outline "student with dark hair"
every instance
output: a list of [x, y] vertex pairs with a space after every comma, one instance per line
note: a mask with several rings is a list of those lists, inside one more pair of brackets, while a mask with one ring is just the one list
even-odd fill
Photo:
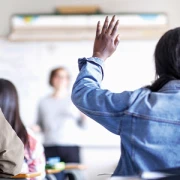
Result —
[[23, 143], [24, 145], [24, 165], [22, 169], [23, 172], [41, 172], [43, 176], [35, 178], [42, 180], [45, 175], [45, 162], [44, 149], [42, 145], [38, 142], [33, 134], [30, 130], [25, 127], [20, 117], [19, 108], [19, 104], [18, 95], [15, 86], [9, 81], [4, 79], [0, 79], [0, 107], [5, 117], [9, 123]]
[[73, 105], [69, 91], [70, 79], [70, 75], [68, 71], [65, 67], [59, 67], [54, 69], [50, 72], [49, 83], [53, 90], [53, 94], [49, 95], [41, 100], [39, 106], [37, 122], [41, 129], [44, 136], [45, 155], [47, 159], [53, 157], [59, 157], [62, 162], [69, 163], [80, 163], [80, 148], [78, 144], [78, 140], [79, 136], [78, 136], [80, 129], [83, 124], [84, 120], [84, 115], [82, 115], [78, 109]]
[[[136, 175], [143, 171], [151, 171], [179, 166], [180, 166], [180, 112], [179, 108], [180, 104], [180, 28], [176, 28], [168, 31], [162, 36], [157, 44], [154, 55], [157, 78], [152, 85], [138, 89], [134, 91], [126, 91], [119, 93], [114, 93], [108, 90], [101, 88], [101, 84], [104, 74], [103, 68], [105, 60], [112, 55], [118, 46], [119, 40], [117, 32], [119, 21], [115, 21], [115, 15], [110, 22], [110, 24], [107, 16], [102, 29], [99, 21], [98, 22], [92, 57], [79, 59], [79, 74], [74, 84], [72, 92], [72, 100], [77, 107], [85, 114], [99, 123], [113, 133], [119, 135], [121, 138], [121, 157], [114, 173], [114, 175]], [[117, 77], [115, 81], [119, 81]]]

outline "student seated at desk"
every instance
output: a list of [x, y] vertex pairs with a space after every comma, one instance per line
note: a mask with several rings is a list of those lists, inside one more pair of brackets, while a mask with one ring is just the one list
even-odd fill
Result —
[[24, 147], [22, 142], [17, 135], [10, 125], [6, 120], [1, 110], [0, 111], [0, 128], [1, 126], [0, 135], [0, 178], [2, 177], [6, 178], [16, 175], [20, 173], [22, 168], [24, 156]]
[[[21, 120], [19, 112], [19, 108], [18, 95], [15, 86], [9, 81], [4, 79], [0, 79], [0, 106], [7, 120], [24, 144], [24, 160], [25, 162], [23, 167], [22, 172], [41, 172], [43, 176], [35, 178], [41, 180], [44, 178], [45, 174], [45, 162], [44, 149], [42, 145], [36, 139], [32, 132], [28, 129], [27, 130]], [[16, 149], [16, 145], [14, 148]], [[22, 151], [18, 152], [21, 153], [21, 152]]]
[[[118, 46], [119, 40], [117, 33], [119, 21], [116, 21], [114, 16], [109, 24], [108, 16], [101, 29], [100, 21], [98, 22], [96, 35], [94, 44], [94, 48], [92, 57], [79, 59], [79, 74], [74, 84], [72, 92], [72, 100], [77, 107], [85, 114], [99, 123], [113, 133], [119, 135], [121, 138], [121, 157], [114, 173], [114, 175], [136, 175], [143, 171], [154, 171], [154, 170], [180, 166], [180, 82], [180, 27], [168, 31], [162, 36], [156, 46], [154, 55], [157, 78], [150, 86], [140, 88], [134, 91], [126, 91], [118, 93], [114, 93], [106, 89], [101, 89], [101, 84], [104, 74], [104, 64], [107, 58], [111, 56]], [[124, 79], [126, 82], [126, 76], [134, 76], [128, 70], [126, 75], [124, 75]], [[120, 83], [117, 75], [114, 79], [121, 87], [121, 81]], [[123, 59], [119, 59], [119, 61], [126, 61]], [[144, 77], [146, 74], [142, 74]]]

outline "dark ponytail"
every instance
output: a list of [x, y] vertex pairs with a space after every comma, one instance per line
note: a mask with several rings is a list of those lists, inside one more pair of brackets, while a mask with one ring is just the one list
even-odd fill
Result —
[[164, 75], [160, 77], [156, 80], [154, 82], [151, 86], [147, 86], [147, 89], [148, 87], [151, 91], [156, 92], [160, 90], [165, 84], [172, 80], [177, 80], [173, 77]]
[[155, 92], [159, 90], [167, 83], [172, 80], [180, 80], [180, 28], [176, 28], [168, 31], [161, 37], [156, 46], [154, 55], [155, 63], [156, 74], [157, 78], [151, 86], [147, 86], [150, 90]]

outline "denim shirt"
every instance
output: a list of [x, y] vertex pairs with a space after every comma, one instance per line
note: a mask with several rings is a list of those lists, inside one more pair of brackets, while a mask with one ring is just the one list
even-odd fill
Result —
[[83, 58], [78, 60], [80, 71], [72, 89], [72, 101], [78, 109], [113, 133], [119, 135], [121, 140], [121, 157], [114, 173], [114, 175], [135, 175], [143, 171], [156, 170], [180, 166], [180, 109], [179, 111], [180, 103], [180, 80], [175, 80], [171, 81], [168, 83], [161, 89], [157, 92], [151, 92], [148, 88], [143, 88], [133, 91], [126, 91], [119, 93], [114, 93], [105, 89], [101, 89], [101, 83], [103, 79], [103, 61], [98, 58]]

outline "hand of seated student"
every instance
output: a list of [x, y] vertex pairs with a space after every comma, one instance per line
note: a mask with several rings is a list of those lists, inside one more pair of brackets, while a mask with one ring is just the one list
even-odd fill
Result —
[[119, 35], [117, 35], [118, 25], [119, 25], [119, 21], [118, 19], [115, 24], [115, 20], [115, 16], [114, 15], [109, 25], [108, 22], [108, 15], [105, 20], [104, 24], [101, 31], [101, 27], [100, 22], [98, 22], [96, 31], [96, 35], [94, 44], [93, 57], [97, 57], [105, 61], [105, 60], [113, 54], [117, 47], [119, 43]]

